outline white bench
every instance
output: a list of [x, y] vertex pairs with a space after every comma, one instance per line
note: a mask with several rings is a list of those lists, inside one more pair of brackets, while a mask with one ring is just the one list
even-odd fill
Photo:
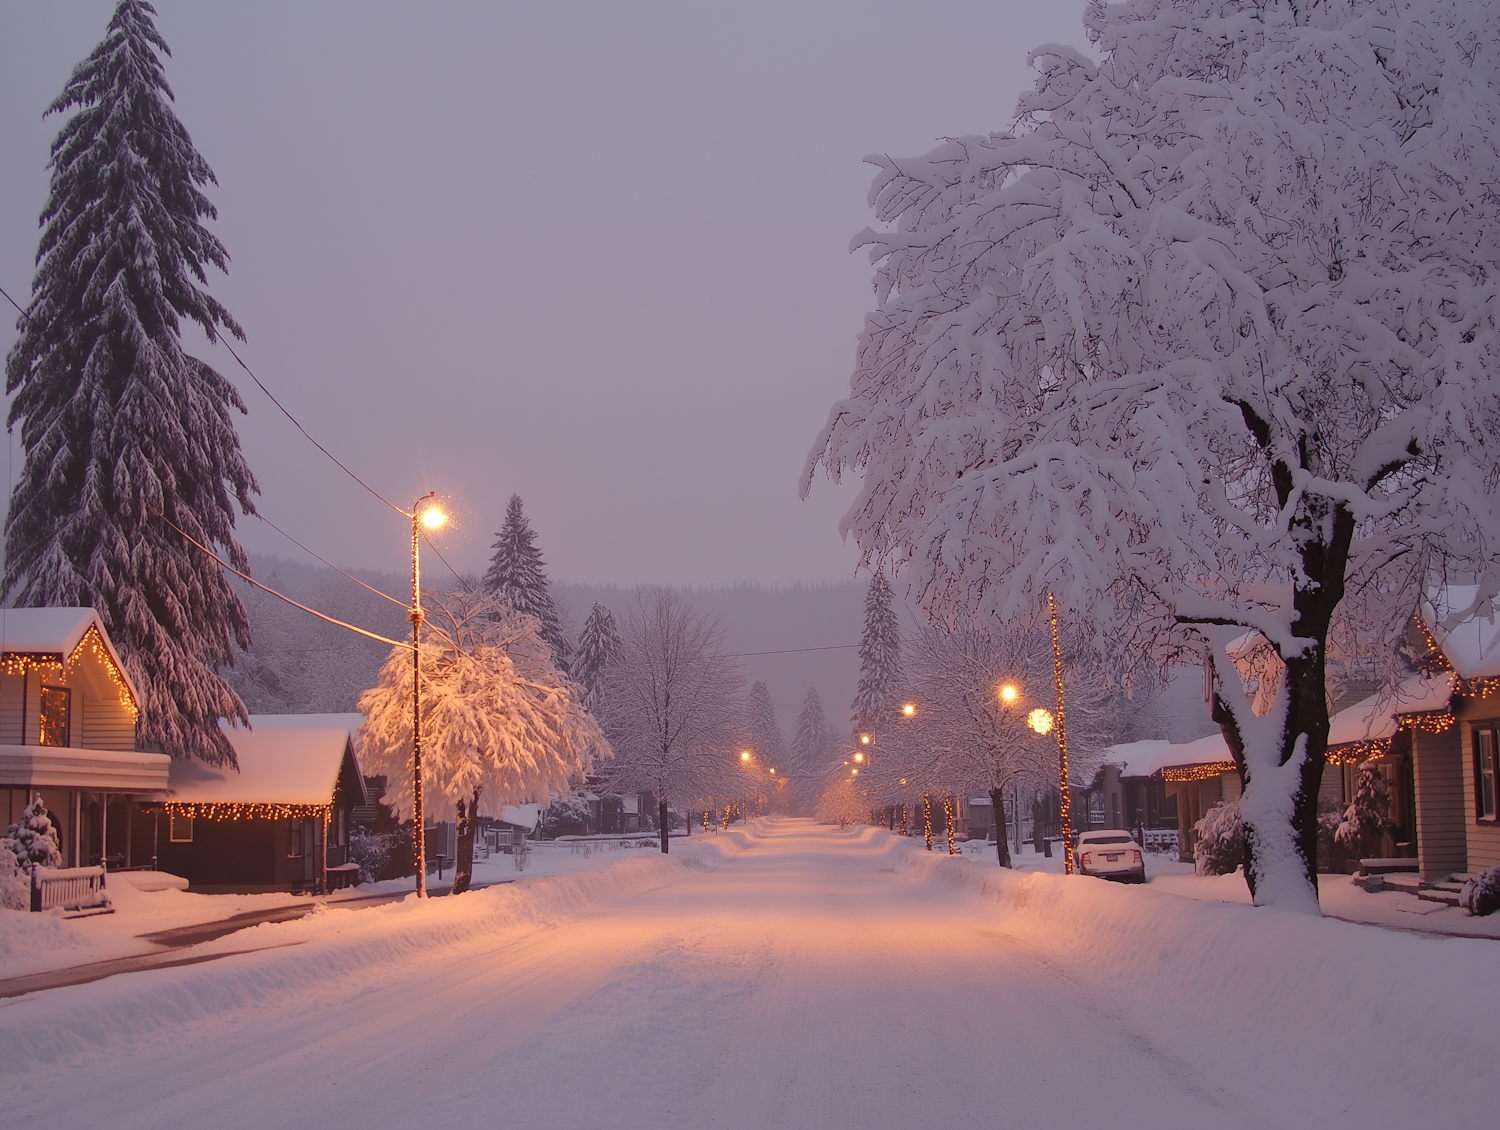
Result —
[[32, 864], [31, 908], [34, 913], [61, 908], [67, 918], [89, 914], [114, 913], [106, 887], [105, 867], [50, 868]]

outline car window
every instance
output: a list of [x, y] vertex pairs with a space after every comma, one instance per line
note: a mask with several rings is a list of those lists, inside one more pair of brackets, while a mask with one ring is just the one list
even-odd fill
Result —
[[1133, 842], [1130, 836], [1125, 834], [1104, 835], [1098, 834], [1086, 834], [1083, 838], [1083, 842], [1094, 844], [1128, 844]]

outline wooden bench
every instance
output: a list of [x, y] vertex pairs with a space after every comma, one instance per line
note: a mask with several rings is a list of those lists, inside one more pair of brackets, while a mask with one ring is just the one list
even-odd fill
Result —
[[329, 892], [357, 885], [359, 876], [359, 867], [357, 863], [351, 862], [327, 867], [327, 885]]
[[114, 909], [106, 889], [105, 868], [101, 866], [76, 868], [50, 868], [32, 864], [31, 911], [38, 912], [61, 909], [66, 917], [79, 917], [91, 914], [113, 913]]

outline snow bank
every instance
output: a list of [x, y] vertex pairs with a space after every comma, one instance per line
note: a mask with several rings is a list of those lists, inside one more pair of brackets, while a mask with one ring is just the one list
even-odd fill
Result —
[[[903, 868], [921, 879], [966, 890], [996, 903], [1001, 931], [1096, 992], [1105, 1011], [1121, 1011], [1152, 1040], [1205, 1069], [1258, 1073], [1267, 1079], [1337, 1077], [1339, 1095], [1363, 1088], [1388, 1096], [1416, 1122], [1441, 1110], [1447, 1125], [1457, 1125], [1460, 1110], [1487, 1125], [1498, 1071], [1493, 1049], [1483, 1038], [1500, 1008], [1500, 981], [1494, 974], [1500, 951], [1491, 940], [1427, 938], [1266, 908], [1186, 898], [1145, 887], [1126, 888], [1090, 878], [1010, 871], [905, 845]], [[1322, 1095], [1288, 1094], [1277, 1099], [1307, 1118], [1323, 1099]], [[1210, 881], [1240, 884], [1238, 875]], [[1183, 1023], [1196, 1014], [1209, 1023]]]
[[[672, 855], [636, 855], [586, 872], [488, 888], [456, 898], [415, 899], [360, 909], [336, 909], [324, 903], [304, 918], [285, 923], [262, 924], [194, 948], [193, 953], [231, 953], [237, 956], [190, 967], [139, 973], [23, 997], [0, 1013], [0, 1079], [57, 1060], [95, 1055], [125, 1039], [134, 1045], [171, 1039], [183, 1024], [281, 1003], [304, 1003], [310, 1009], [358, 995], [431, 962], [455, 962], [491, 952], [529, 933], [559, 925], [681, 878], [687, 873], [709, 870], [754, 842], [754, 831], [736, 830], [674, 846]], [[43, 930], [72, 925], [47, 916], [31, 915]]]

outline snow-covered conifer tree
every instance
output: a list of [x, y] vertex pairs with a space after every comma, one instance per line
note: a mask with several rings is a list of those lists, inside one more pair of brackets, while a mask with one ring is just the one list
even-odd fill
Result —
[[[1347, 591], [1381, 585], [1404, 618], [1426, 587], [1455, 572], [1479, 581], [1472, 607], [1448, 610], [1457, 621], [1500, 596], [1500, 381], [1500, 130], [1500, 24], [1479, 0], [1127, 0], [1087, 6], [1084, 19], [1100, 61], [1055, 44], [1033, 52], [1038, 80], [1005, 133], [952, 139], [919, 159], [880, 158], [870, 198], [882, 227], [856, 237], [879, 265], [849, 397], [835, 405], [805, 469], [860, 474], [864, 486], [845, 522], [869, 563], [909, 562], [921, 606], [936, 619], [1010, 620], [1053, 592], [1067, 617], [1128, 630], [1133, 651], [1156, 662], [1196, 655], [1214, 669], [1213, 713], [1245, 778], [1242, 808], [1254, 901], [1316, 914], [1317, 803], [1329, 727], [1324, 667], [1329, 631]], [[1255, 714], [1225, 648], [1247, 632], [1259, 632], [1284, 663], [1271, 708]]]
[[509, 601], [516, 611], [535, 617], [540, 624], [542, 637], [552, 649], [554, 662], [560, 671], [569, 671], [571, 648], [562, 630], [557, 610], [551, 595], [543, 557], [536, 543], [536, 536], [523, 512], [522, 501], [518, 494], [513, 494], [508, 503], [503, 524], [492, 547], [494, 553], [483, 581], [485, 590]]
[[221, 716], [245, 720], [244, 705], [216, 672], [232, 661], [232, 644], [249, 645], [247, 615], [218, 565], [183, 540], [161, 516], [203, 544], [217, 544], [240, 569], [248, 565], [233, 535], [235, 501], [248, 514], [257, 484], [242, 456], [230, 411], [246, 410], [233, 384], [182, 348], [181, 319], [196, 321], [211, 342], [222, 329], [242, 339], [243, 333], [222, 305], [200, 288], [207, 264], [225, 270], [228, 254], [199, 219], [217, 215], [201, 188], [215, 178], [170, 107], [171, 94], [158, 53], [169, 53], [144, 0], [120, 0], [103, 40], [76, 69], [47, 113], [73, 112], [52, 144], [51, 180], [30, 303], [5, 366], [11, 426], [20, 423], [25, 459], [7, 516], [4, 592], [22, 606], [93, 606], [143, 695], [139, 737], [172, 755], [233, 764], [233, 752], [218, 726]]
[[780, 767], [779, 771], [785, 772], [787, 763], [784, 738], [775, 717], [775, 711], [768, 687], [763, 681], [756, 680], [751, 686], [745, 710], [745, 740], [748, 747], [765, 767]]
[[817, 774], [826, 769], [829, 758], [830, 735], [819, 693], [815, 687], [809, 687], [797, 718], [796, 727], [791, 749], [792, 765], [797, 772], [803, 774]]
[[[455, 809], [461, 834], [453, 893], [466, 890], [472, 871], [473, 836], [481, 800], [494, 813], [504, 804], [547, 801], [593, 770], [595, 758], [608, 758], [612, 751], [595, 721], [581, 705], [579, 687], [556, 669], [536, 619], [487, 594], [457, 592], [440, 601], [427, 619], [422, 648], [423, 796], [435, 798], [432, 788]], [[378, 684], [360, 697], [358, 708], [367, 718], [360, 730], [361, 754], [366, 768], [386, 773], [391, 785], [384, 801], [394, 807], [411, 805], [412, 761], [412, 663], [409, 649], [396, 648], [381, 670]]]
[[39, 795], [38, 796], [23, 808], [20, 819], [8, 827], [3, 841], [14, 855], [18, 865], [24, 866], [34, 863], [49, 867], [61, 866], [61, 855], [57, 832]]
[[601, 603], [594, 602], [586, 619], [574, 652], [571, 665], [571, 675], [584, 690], [584, 706], [597, 715], [601, 702], [602, 681], [605, 669], [620, 651], [621, 640], [613, 613]]
[[894, 610], [892, 589], [882, 570], [877, 569], [871, 579], [864, 607], [864, 624], [859, 648], [860, 674], [852, 707], [853, 722], [857, 730], [876, 728], [896, 704], [901, 682], [901, 645], [899, 621]]

